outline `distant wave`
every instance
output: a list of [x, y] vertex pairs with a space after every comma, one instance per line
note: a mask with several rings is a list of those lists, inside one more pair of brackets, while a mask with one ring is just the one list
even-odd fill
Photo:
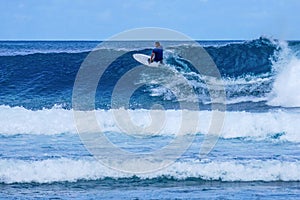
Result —
[[99, 42], [95, 41], [0, 41], [0, 56], [12, 56], [38, 54], [38, 53], [42, 54], [61, 53], [74, 53], [87, 52], [92, 50]]
[[[249, 160], [213, 161], [188, 160], [183, 162], [176, 162], [168, 168], [149, 174], [130, 174], [113, 170], [103, 166], [100, 162], [93, 160], [77, 160], [62, 158], [60, 159], [52, 159], [44, 160], [28, 161], [9, 159], [0, 159], [0, 183], [10, 184], [13, 183], [42, 183], [65, 182], [74, 182], [82, 180], [101, 180], [105, 181], [106, 178], [119, 179], [129, 179], [135, 177], [141, 180], [158, 178], [165, 179], [185, 180], [191, 178], [206, 181], [210, 181], [214, 180], [221, 181], [300, 181], [300, 161], [258, 160], [253, 159]], [[143, 167], [141, 163], [140, 167]]]

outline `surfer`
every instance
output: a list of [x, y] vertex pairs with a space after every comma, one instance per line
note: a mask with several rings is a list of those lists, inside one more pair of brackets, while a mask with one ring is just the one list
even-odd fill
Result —
[[155, 43], [155, 47], [152, 51], [151, 57], [148, 60], [149, 64], [153, 62], [160, 62], [162, 65], [163, 61], [163, 49], [161, 45], [160, 46], [160, 42], [156, 41]]

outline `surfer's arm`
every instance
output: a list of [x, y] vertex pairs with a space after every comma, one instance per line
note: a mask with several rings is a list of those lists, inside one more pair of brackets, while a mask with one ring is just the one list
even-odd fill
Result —
[[155, 54], [152, 52], [150, 59], [150, 62], [154, 62], [153, 61]]

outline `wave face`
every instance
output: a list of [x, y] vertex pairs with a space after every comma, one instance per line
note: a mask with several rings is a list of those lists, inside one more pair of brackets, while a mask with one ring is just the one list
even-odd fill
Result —
[[272, 59], [276, 59], [274, 54], [282, 49], [280, 43], [266, 38], [258, 38], [260, 39], [245, 42], [237, 44], [229, 44], [224, 46], [214, 47], [215, 46], [205, 48], [212, 57], [214, 61], [218, 67], [222, 75], [234, 78], [247, 75], [260, 75], [266, 73], [270, 73], [272, 69]]
[[[253, 104], [268, 109], [273, 106], [292, 107], [299, 107], [299, 101], [297, 72], [299, 67], [299, 46], [297, 42], [289, 43], [263, 38], [244, 42], [230, 42], [222, 44], [208, 45], [204, 47], [215, 62], [220, 72], [224, 82], [226, 92], [228, 108], [245, 110], [253, 108]], [[96, 42], [83, 42], [71, 43], [70, 49], [63, 49], [68, 44], [56, 42], [49, 44], [48, 52], [44, 49], [45, 43], [31, 42], [16, 42], [12, 49], [19, 45], [34, 49], [39, 47], [39, 53], [30, 52], [24, 55], [24, 49], [12, 51], [9, 55], [0, 55], [0, 94], [6, 98], [0, 98], [0, 105], [19, 106], [31, 109], [51, 108], [55, 105], [61, 105], [65, 108], [71, 109], [72, 91], [76, 75], [82, 63], [88, 54], [88, 50], [96, 46]], [[115, 42], [111, 47], [103, 47], [97, 50], [108, 58], [115, 51], [124, 51], [124, 55], [110, 65], [99, 83], [96, 99], [96, 108], [109, 109], [113, 89], [116, 83], [125, 73], [139, 65], [132, 57], [135, 52], [148, 54], [152, 51], [143, 42], [138, 49], [137, 45], [120, 50]], [[186, 48], [189, 44], [166, 47], [165, 59], [167, 66], [181, 73], [193, 87], [203, 108], [211, 103], [209, 93], [205, 84], [208, 77], [202, 76], [194, 72], [194, 68], [185, 60], [177, 55], [181, 48]], [[153, 84], [147, 84], [134, 93], [130, 103], [130, 108], [134, 109], [141, 108], [149, 109], [156, 102], [170, 109], [178, 108], [176, 101], [194, 101], [189, 96], [185, 96], [183, 91], [178, 100], [167, 88]], [[289, 90], [282, 88], [285, 80], [291, 86]], [[285, 98], [288, 93], [296, 94], [289, 99]], [[169, 82], [169, 86], [174, 86], [177, 80]], [[142, 76], [140, 82], [148, 78]]]

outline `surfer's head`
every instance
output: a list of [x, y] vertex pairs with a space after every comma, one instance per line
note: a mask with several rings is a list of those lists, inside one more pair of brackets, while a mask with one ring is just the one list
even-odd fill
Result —
[[156, 41], [155, 44], [156, 47], [159, 47], [160, 46], [160, 42]]

